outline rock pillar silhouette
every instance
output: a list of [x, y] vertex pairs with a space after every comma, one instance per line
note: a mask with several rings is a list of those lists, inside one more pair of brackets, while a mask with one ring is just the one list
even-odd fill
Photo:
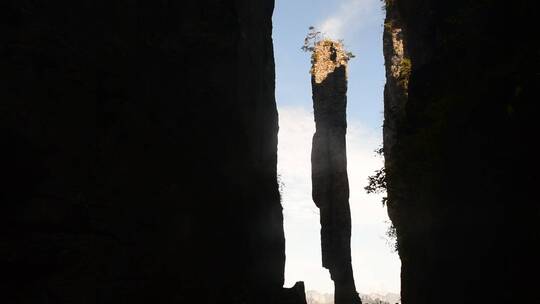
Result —
[[314, 113], [316, 126], [316, 132], [313, 137], [312, 154], [312, 196], [315, 203], [320, 210], [322, 258], [323, 267], [329, 269], [331, 277], [335, 284], [335, 304], [359, 304], [361, 301], [355, 287], [351, 262], [350, 238], [351, 234], [351, 218], [349, 202], [349, 190], [347, 170], [346, 143], [346, 122], [347, 62], [351, 56], [344, 51], [341, 43], [329, 40], [324, 40], [316, 43], [313, 53], [312, 82]]

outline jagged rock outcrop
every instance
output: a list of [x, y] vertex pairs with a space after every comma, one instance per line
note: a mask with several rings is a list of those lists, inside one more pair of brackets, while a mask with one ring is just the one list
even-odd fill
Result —
[[254, 1], [73, 1], [3, 1], [0, 5], [0, 74], [2, 78], [0, 94], [1, 173], [0, 250], [1, 303], [279, 303], [284, 296], [282, 291], [285, 257], [281, 207], [276, 179], [277, 115], [274, 97], [274, 68], [271, 32], [272, 0]]
[[403, 304], [460, 303], [533, 303], [538, 301], [536, 293], [537, 277], [540, 272], [540, 228], [540, 206], [535, 188], [539, 177], [537, 138], [538, 94], [540, 64], [535, 22], [538, 3], [533, 1], [449, 1], [387, 0], [384, 44], [387, 69], [387, 83], [385, 93], [384, 149], [386, 160], [386, 179], [388, 190], [388, 211], [397, 232], [399, 253], [402, 263], [402, 300]]
[[331, 277], [335, 284], [335, 304], [342, 304], [361, 303], [360, 299], [355, 286], [351, 262], [350, 238], [351, 234], [351, 218], [349, 202], [349, 188], [347, 172], [346, 139], [346, 105], [347, 79], [346, 70], [348, 57], [340, 43], [327, 40], [316, 43], [313, 53], [312, 82], [314, 113], [316, 129], [313, 139], [311, 159], [312, 165], [312, 194], [314, 202], [320, 210], [322, 258], [323, 267], [329, 269]]

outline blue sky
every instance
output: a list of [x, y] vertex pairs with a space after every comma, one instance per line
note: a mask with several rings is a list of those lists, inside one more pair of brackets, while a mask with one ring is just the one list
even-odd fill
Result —
[[[313, 25], [326, 32], [331, 36], [344, 39], [347, 46], [357, 57], [351, 61], [349, 68], [349, 101], [348, 114], [351, 119], [358, 119], [370, 127], [379, 130], [382, 123], [384, 76], [384, 64], [382, 50], [383, 11], [379, 0], [336, 0], [332, 1], [314, 0], [276, 0], [276, 7], [274, 15], [274, 36], [277, 76], [277, 83], [276, 94], [279, 105], [299, 105], [303, 106], [311, 103], [310, 75], [308, 74], [310, 63], [308, 55], [300, 50], [309, 27]], [[333, 20], [341, 21], [342, 26], [336, 24]]]
[[280, 118], [280, 128], [278, 152], [278, 170], [282, 184], [282, 199], [284, 208], [287, 262], [286, 267], [286, 286], [291, 286], [297, 281], [305, 281], [307, 290], [316, 290], [320, 292], [333, 292], [333, 285], [326, 270], [321, 267], [321, 261], [318, 211], [311, 199], [310, 162], [311, 141], [314, 130], [309, 69], [310, 65], [309, 55], [299, 50], [310, 25], [315, 26], [332, 38], [344, 39], [346, 46], [357, 56], [349, 64], [348, 119], [348, 167], [351, 191], [350, 199], [353, 223], [352, 234], [352, 251], [353, 265], [358, 291], [362, 293], [376, 293], [399, 292], [399, 276], [400, 261], [386, 235], [389, 221], [379, 195], [367, 195], [363, 190], [368, 176], [381, 167], [383, 160], [373, 152], [382, 144], [384, 65], [382, 50], [382, 35], [384, 14], [380, 0], [277, 0], [274, 16], [274, 38], [276, 65], [276, 96]]

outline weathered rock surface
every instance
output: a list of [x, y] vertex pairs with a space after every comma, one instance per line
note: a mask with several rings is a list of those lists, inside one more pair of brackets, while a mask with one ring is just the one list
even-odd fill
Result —
[[349, 188], [347, 170], [346, 141], [346, 119], [347, 89], [346, 60], [342, 63], [340, 54], [336, 54], [336, 46], [332, 43], [322, 41], [316, 46], [313, 54], [314, 64], [312, 71], [312, 80], [313, 100], [316, 130], [313, 139], [311, 159], [312, 165], [312, 194], [314, 202], [320, 210], [322, 259], [323, 267], [329, 269], [331, 277], [335, 284], [335, 304], [342, 304], [361, 303], [360, 299], [355, 286], [351, 262], [350, 240], [351, 236], [351, 218], [349, 202]]
[[[385, 94], [385, 125], [384, 132], [389, 214], [397, 231], [399, 252], [402, 262], [402, 300], [403, 304], [460, 303], [537, 303], [537, 277], [540, 272], [540, 228], [540, 208], [536, 184], [540, 180], [537, 139], [538, 96], [540, 61], [535, 21], [539, 3], [532, 1], [451, 1], [387, 0], [387, 18], [385, 26], [385, 52], [388, 81]], [[399, 72], [407, 69], [408, 58], [410, 73], [404, 75]]]
[[274, 66], [271, 36], [273, 0], [203, 1], [3, 1], [0, 5], [0, 135], [2, 140], [1, 165], [0, 249], [1, 303], [277, 303], [283, 296], [282, 291], [285, 259], [282, 214], [276, 177], [277, 115], [274, 97]]

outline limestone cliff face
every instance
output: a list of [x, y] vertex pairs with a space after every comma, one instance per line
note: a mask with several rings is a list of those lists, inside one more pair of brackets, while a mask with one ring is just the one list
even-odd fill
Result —
[[281, 295], [285, 260], [282, 214], [276, 177], [277, 114], [274, 98], [274, 64], [271, 38], [273, 1], [99, 1], [5, 1], [0, 4], [0, 70], [1, 80], [0, 132], [2, 140], [1, 176], [4, 181], [1, 192], [0, 273], [3, 284], [0, 302], [8, 303], [276, 303]]
[[316, 129], [313, 139], [311, 159], [312, 165], [312, 194], [314, 202], [320, 210], [322, 258], [322, 265], [330, 271], [331, 277], [335, 284], [335, 304], [342, 304], [361, 303], [360, 299], [356, 290], [352, 271], [350, 242], [351, 232], [351, 218], [349, 202], [349, 188], [347, 172], [346, 141], [346, 131], [347, 79], [346, 70], [348, 57], [343, 53], [341, 44], [330, 41], [322, 41], [316, 45], [313, 54], [312, 82], [313, 100]]
[[[534, 22], [538, 4], [532, 1], [440, 1], [388, 0], [384, 42], [387, 73], [385, 97], [384, 151], [386, 158], [389, 214], [397, 231], [399, 252], [402, 262], [402, 300], [404, 304], [453, 303], [535, 303], [536, 278], [540, 270], [539, 251], [540, 237], [540, 209], [535, 188], [538, 180], [538, 149], [534, 140], [537, 136], [538, 95], [540, 62]], [[399, 83], [400, 70], [407, 69], [407, 64], [411, 70], [405, 82]]]

